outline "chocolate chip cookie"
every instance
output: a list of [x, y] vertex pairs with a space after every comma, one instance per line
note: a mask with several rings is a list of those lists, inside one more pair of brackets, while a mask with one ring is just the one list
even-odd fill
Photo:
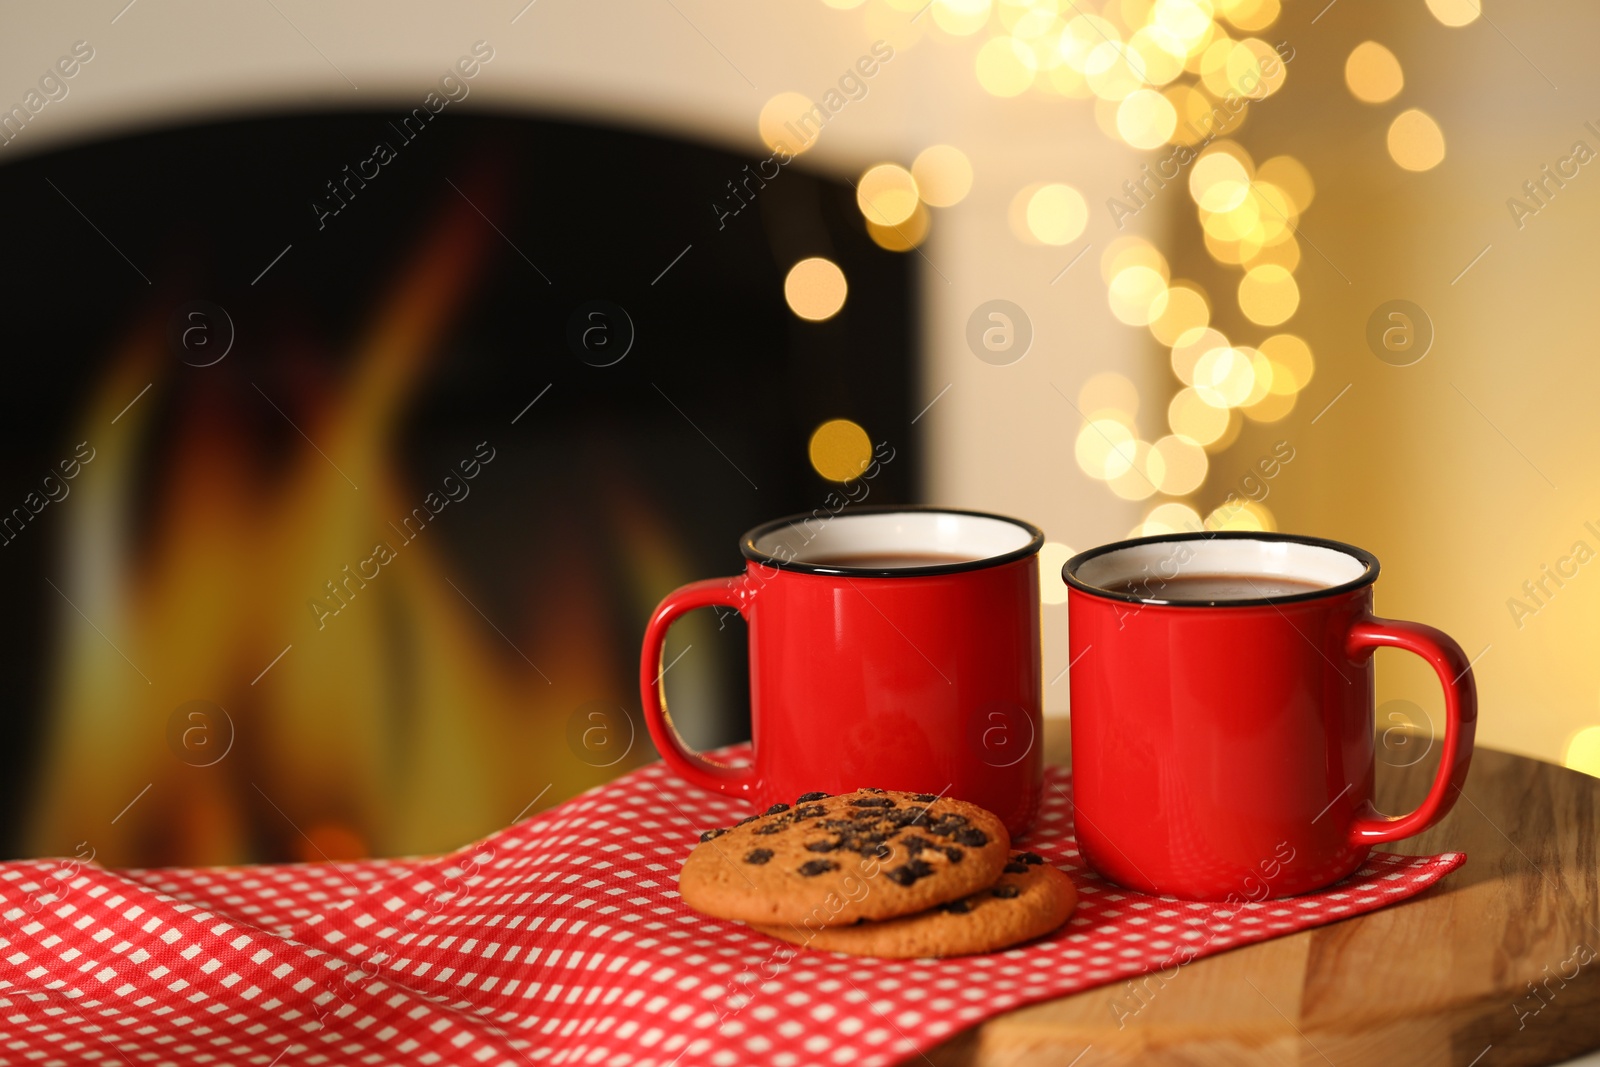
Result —
[[1062, 926], [1076, 906], [1077, 894], [1070, 878], [1032, 853], [1015, 853], [994, 885], [914, 915], [883, 921], [829, 926], [819, 930], [808, 930], [792, 924], [756, 924], [756, 928], [773, 937], [815, 949], [858, 955], [898, 958], [942, 957], [996, 951], [1046, 934]]
[[707, 915], [750, 923], [789, 924], [805, 932], [845, 925], [861, 919], [880, 920], [914, 913], [970, 895], [994, 883], [1007, 861], [1009, 838], [1002, 822], [991, 813], [972, 804], [928, 794], [862, 789], [846, 794], [807, 793], [790, 804], [781, 803], [726, 830], [708, 830], [682, 866], [678, 888], [685, 904]]

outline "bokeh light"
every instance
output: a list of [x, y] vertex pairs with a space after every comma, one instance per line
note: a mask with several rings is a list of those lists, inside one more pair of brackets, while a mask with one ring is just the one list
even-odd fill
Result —
[[1309, 345], [1301, 338], [1292, 334], [1278, 334], [1267, 338], [1260, 343], [1259, 348], [1262, 354], [1271, 361], [1273, 369], [1271, 392], [1280, 395], [1291, 395], [1305, 388], [1312, 378], [1314, 370], [1314, 359]]
[[1282, 190], [1287, 195], [1298, 211], [1304, 212], [1314, 200], [1315, 188], [1309, 172], [1303, 164], [1292, 156], [1285, 155], [1271, 158], [1263, 162], [1257, 170], [1257, 177], [1261, 182], [1268, 183]]
[[1177, 113], [1171, 104], [1160, 92], [1146, 88], [1133, 91], [1122, 100], [1117, 109], [1116, 124], [1118, 132], [1124, 141], [1132, 147], [1142, 149], [1154, 149], [1166, 143], [1176, 129]]
[[1427, 0], [1427, 7], [1437, 20], [1446, 26], [1457, 27], [1469, 24], [1477, 19], [1481, 14], [1481, 0]]
[[965, 198], [973, 184], [973, 168], [967, 155], [956, 147], [940, 144], [925, 148], [913, 161], [911, 172], [922, 201], [930, 206], [942, 208], [953, 206]]
[[1183, 332], [1171, 348], [1170, 361], [1174, 373], [1185, 385], [1193, 385], [1195, 381], [1195, 368], [1202, 356], [1214, 349], [1229, 347], [1231, 343], [1227, 337], [1213, 328], [1201, 326]]
[[1115, 372], [1100, 372], [1090, 377], [1078, 391], [1078, 410], [1090, 421], [1102, 418], [1111, 418], [1131, 426], [1139, 408], [1140, 398], [1136, 387], [1127, 377]]
[[1194, 387], [1185, 387], [1177, 392], [1169, 403], [1168, 422], [1173, 433], [1187, 438], [1202, 446], [1213, 446], [1224, 438], [1230, 426], [1231, 416], [1229, 411], [1209, 404], [1201, 398]]
[[896, 164], [884, 163], [869, 168], [862, 176], [857, 186], [857, 203], [866, 219], [881, 226], [895, 226], [910, 218], [920, 203], [918, 186], [911, 172]]
[[1022, 208], [1027, 234], [1037, 241], [1050, 245], [1066, 245], [1081, 235], [1087, 223], [1088, 209], [1084, 196], [1071, 186], [1059, 183], [1049, 183], [1022, 192], [1019, 197], [1026, 197]]
[[1582, 728], [1569, 739], [1565, 751], [1564, 762], [1567, 767], [1600, 778], [1600, 725]]
[[933, 0], [931, 14], [936, 25], [942, 30], [954, 36], [968, 36], [982, 29], [989, 21], [992, 5], [991, 0]]
[[1148, 267], [1160, 274], [1164, 280], [1171, 276], [1164, 256], [1151, 244], [1143, 238], [1126, 236], [1115, 239], [1109, 243], [1101, 256], [1101, 277], [1109, 284], [1113, 278], [1127, 268], [1133, 266], [1143, 266]]
[[1394, 98], [1404, 86], [1403, 72], [1398, 60], [1391, 51], [1379, 43], [1369, 40], [1358, 45], [1348, 56], [1345, 66], [1345, 81], [1352, 94], [1360, 101], [1371, 104], [1384, 103]]
[[1224, 347], [1210, 349], [1201, 356], [1194, 368], [1194, 389], [1202, 401], [1216, 408], [1229, 408], [1241, 406], [1251, 394], [1256, 385], [1255, 368], [1249, 349]]
[[1144, 520], [1129, 533], [1129, 537], [1164, 536], [1181, 533], [1200, 532], [1203, 528], [1203, 522], [1198, 512], [1186, 504], [1169, 501], [1157, 505], [1149, 511]]
[[785, 298], [791, 310], [800, 317], [812, 321], [821, 321], [831, 318], [843, 307], [847, 294], [847, 281], [841, 269], [831, 261], [822, 257], [811, 257], [800, 261], [791, 268], [785, 279]]
[[758, 132], [764, 144], [775, 151], [781, 149], [792, 155], [799, 155], [815, 144], [818, 127], [814, 118], [808, 122], [804, 119], [816, 106], [810, 98], [798, 92], [782, 92], [771, 98], [762, 108], [758, 117]]
[[[1117, 455], [1125, 459], [1120, 470], [1108, 477], [1107, 483], [1112, 493], [1122, 499], [1131, 501], [1144, 500], [1155, 494], [1160, 481], [1164, 476], [1161, 458], [1155, 454], [1150, 443], [1142, 440], [1134, 440], [1130, 447], [1126, 446], [1118, 451]], [[1116, 467], [1114, 462], [1108, 466]]]
[[1075, 459], [1082, 470], [1092, 478], [1104, 480], [1126, 471], [1130, 463], [1136, 438], [1131, 427], [1120, 419], [1103, 417], [1086, 421], [1078, 433], [1075, 443]]
[[1121, 270], [1111, 280], [1108, 291], [1109, 304], [1114, 315], [1121, 321], [1130, 325], [1146, 326], [1161, 316], [1167, 304], [1167, 289], [1165, 277], [1149, 266], [1135, 265]]
[[931, 216], [926, 207], [919, 203], [910, 217], [893, 226], [879, 225], [869, 219], [866, 224], [869, 235], [876, 244], [889, 251], [900, 252], [909, 251], [922, 243], [930, 230]]
[[1387, 135], [1387, 147], [1392, 158], [1402, 168], [1412, 171], [1426, 171], [1438, 165], [1445, 158], [1445, 143], [1442, 131], [1434, 120], [1422, 110], [1413, 108], [1399, 114], [1390, 126]]
[[1241, 280], [1237, 289], [1240, 309], [1249, 320], [1263, 326], [1275, 326], [1284, 322], [1294, 314], [1299, 304], [1299, 290], [1292, 274], [1282, 267], [1270, 264], [1250, 269]]
[[[1155, 479], [1161, 493], [1173, 496], [1182, 496], [1194, 492], [1205, 481], [1209, 468], [1209, 459], [1200, 444], [1183, 435], [1166, 435], [1152, 444], [1153, 453], [1160, 459], [1160, 477]], [[1152, 464], [1153, 471], [1157, 464]]]
[[1166, 304], [1158, 316], [1149, 323], [1149, 329], [1157, 341], [1169, 347], [1176, 344], [1183, 335], [1193, 330], [1206, 328], [1210, 320], [1210, 310], [1205, 295], [1194, 286], [1185, 284], [1174, 284], [1168, 288]]
[[1013, 37], [999, 36], [986, 41], [980, 49], [976, 58], [976, 70], [978, 81], [984, 90], [997, 97], [1013, 97], [1022, 93], [1033, 83], [1037, 62], [1034, 50]]
[[1248, 500], [1239, 499], [1222, 503], [1208, 515], [1204, 521], [1205, 529], [1213, 531], [1226, 531], [1268, 532], [1276, 530], [1276, 522], [1269, 509], [1263, 504]]
[[1248, 202], [1251, 175], [1236, 154], [1221, 148], [1214, 148], [1204, 153], [1192, 165], [1189, 178], [1189, 187], [1191, 195], [1198, 206], [1208, 212], [1223, 213], [1233, 211]]
[[872, 444], [865, 430], [859, 424], [847, 419], [835, 419], [822, 423], [812, 434], [808, 447], [810, 461], [816, 472], [824, 478], [836, 482], [847, 482], [860, 476], [872, 463]]

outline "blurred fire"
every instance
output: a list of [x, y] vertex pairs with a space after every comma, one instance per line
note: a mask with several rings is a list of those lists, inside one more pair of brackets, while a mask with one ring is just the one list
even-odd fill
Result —
[[[569, 753], [567, 714], [630, 676], [595, 590], [602, 563], [580, 547], [539, 574], [539, 608], [520, 629], [508, 618], [489, 624], [476, 607], [489, 597], [446, 561], [439, 533], [426, 530], [403, 547], [393, 528], [428, 492], [407, 483], [397, 462], [401, 417], [490, 261], [496, 237], [465, 198], [452, 196], [371, 313], [345, 380], [278, 387], [269, 399], [315, 446], [293, 434], [281, 459], [264, 440], [261, 396], [221, 376], [181, 391], [169, 373], [161, 320], [144, 321], [115, 355], [77, 434], [100, 449], [79, 478], [67, 533], [51, 715], [27, 846], [31, 854], [61, 854], [87, 839], [103, 864], [217, 864], [264, 858], [340, 858], [442, 851], [507, 823], [537, 797], [542, 808], [650, 756], [644, 741], [625, 762], [599, 770]], [[397, 557], [320, 631], [308, 603], [341, 568], [371, 555], [376, 540], [396, 546]], [[624, 548], [660, 543], [631, 495], [615, 484], [598, 488], [602, 506], [622, 521]], [[660, 548], [631, 555], [632, 587], [654, 589], [683, 577]], [[173, 710], [198, 699], [221, 709], [172, 735]], [[506, 198], [490, 179], [463, 188], [491, 216]], [[173, 749], [171, 735], [212, 747], [206, 759], [231, 746], [212, 766]], [[151, 441], [166, 419], [170, 458], [152, 472]], [[487, 467], [473, 488], [480, 492], [515, 472]], [[118, 411], [150, 381], [156, 389], [119, 416]]]

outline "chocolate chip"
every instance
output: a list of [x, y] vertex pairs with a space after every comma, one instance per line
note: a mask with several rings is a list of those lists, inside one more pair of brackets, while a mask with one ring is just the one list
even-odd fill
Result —
[[1003, 868], [1003, 873], [1021, 874], [1027, 872], [1027, 865], [1022, 862], [1013, 860], [1005, 864]]
[[760, 816], [751, 816], [741, 820], [734, 825], [738, 826], [742, 826], [755, 821]]
[[719, 828], [706, 831], [701, 834], [699, 838], [701, 842], [709, 841], [726, 833], [727, 830]]
[[770, 850], [766, 849], [754, 849], [747, 853], [744, 858], [744, 862], [756, 865], [764, 865], [771, 859], [774, 853]]
[[837, 864], [828, 860], [811, 860], [801, 865], [796, 872], [806, 877], [813, 877], [838, 868]]
[[906, 850], [910, 857], [915, 858], [924, 850], [933, 848], [932, 842], [918, 835], [911, 835], [902, 839], [900, 843]]
[[872, 798], [858, 798], [851, 801], [851, 805], [858, 808], [886, 809], [895, 807], [894, 801], [887, 798]]
[[986, 834], [975, 828], [966, 827], [959, 830], [953, 835], [956, 842], [962, 845], [977, 848], [987, 845], [989, 840]]
[[793, 815], [796, 820], [801, 820], [813, 818], [821, 818], [827, 814], [827, 809], [820, 805], [812, 804], [794, 808]]
[[1000, 885], [992, 888], [991, 892], [994, 897], [1005, 899], [1012, 899], [1018, 897], [1021, 891], [1019, 887], [1014, 885]]
[[858, 791], [862, 792], [880, 795], [884, 794], [885, 790], [877, 788], [863, 787]]
[[884, 872], [895, 883], [904, 886], [909, 886], [919, 879], [933, 875], [936, 871], [932, 866], [924, 861], [914, 859], [905, 864]]
[[1037, 854], [1032, 852], [1022, 852], [1015, 857], [1028, 865], [1036, 865], [1044, 863], [1043, 858]]
[[798, 804], [820, 800], [830, 797], [830, 794], [825, 792], [809, 792], [799, 796], [795, 802]]
[[965, 899], [960, 899], [948, 902], [940, 906], [940, 910], [944, 912], [956, 914], [968, 914], [971, 910], [971, 904]]
[[931, 804], [939, 799], [937, 795], [921, 793], [913, 795], [913, 799], [919, 802]]
[[766, 836], [778, 833], [788, 828], [789, 823], [786, 821], [776, 821], [756, 828], [753, 832], [756, 835]]
[[962, 861], [964, 857], [964, 853], [959, 848], [953, 847], [947, 847], [942, 850], [949, 862], [954, 863], [958, 863]]
[[790, 805], [783, 803], [775, 803], [763, 813], [767, 815], [773, 815], [790, 810]]
[[816, 852], [828, 852], [833, 851], [840, 847], [842, 841], [836, 840], [824, 840], [809, 842], [804, 846], [806, 850]]

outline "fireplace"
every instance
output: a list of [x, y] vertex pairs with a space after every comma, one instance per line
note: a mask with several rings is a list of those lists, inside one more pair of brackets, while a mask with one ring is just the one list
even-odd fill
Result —
[[[66, 853], [92, 835], [106, 864], [204, 863], [410, 854], [452, 847], [654, 757], [638, 716], [634, 661], [646, 614], [661, 594], [685, 580], [735, 571], [734, 538], [761, 519], [821, 507], [833, 488], [807, 454], [815, 428], [845, 418], [909, 457], [924, 393], [913, 360], [913, 265], [868, 238], [850, 186], [792, 164], [763, 181], [750, 158], [637, 130], [451, 109], [464, 70], [392, 112], [299, 114], [180, 126], [7, 161], [0, 174], [9, 212], [6, 275], [15, 377], [5, 396], [0, 586], [15, 609], [3, 655], [13, 694], [0, 745], [6, 855]], [[669, 647], [669, 686], [689, 740], [702, 747], [746, 736], [742, 624], [706, 614]], [[837, 264], [850, 285], [841, 311], [811, 322], [785, 306], [785, 274], [812, 256]], [[873, 503], [917, 498], [915, 463], [880, 464], [870, 485]]]

